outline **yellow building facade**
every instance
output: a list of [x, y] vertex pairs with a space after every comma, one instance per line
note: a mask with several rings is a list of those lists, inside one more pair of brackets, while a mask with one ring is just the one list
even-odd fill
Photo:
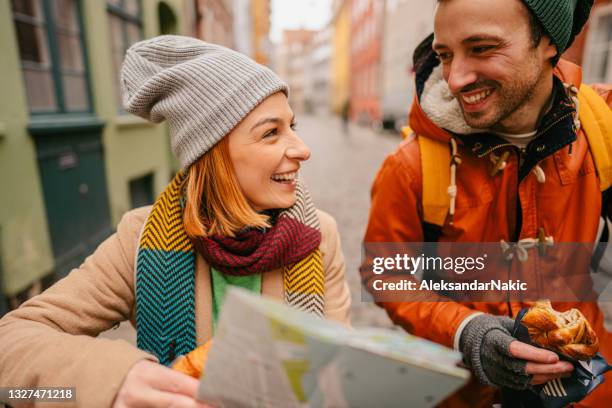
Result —
[[333, 44], [331, 66], [332, 64], [331, 99], [331, 105], [332, 111], [338, 114], [342, 112], [343, 107], [349, 98], [350, 86], [350, 0], [335, 1], [334, 7], [333, 30], [332, 42]]
[[252, 0], [252, 33], [253, 42], [252, 46], [253, 52], [253, 59], [261, 64], [268, 65], [269, 63], [269, 41], [268, 37], [270, 28], [270, 0]]

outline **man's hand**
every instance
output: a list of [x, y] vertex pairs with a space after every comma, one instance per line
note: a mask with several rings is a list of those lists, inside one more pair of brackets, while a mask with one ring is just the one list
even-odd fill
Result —
[[558, 355], [551, 351], [535, 347], [525, 343], [515, 340], [510, 343], [509, 348], [510, 355], [515, 358], [527, 361], [525, 369], [526, 373], [532, 375], [531, 385], [537, 385], [542, 384], [557, 378], [568, 377], [573, 370], [573, 365], [565, 361], [560, 361]]
[[531, 385], [542, 384], [556, 378], [567, 376], [573, 369], [573, 365], [567, 362], [559, 361], [559, 357], [554, 353], [548, 350], [538, 348], [516, 340], [511, 334], [514, 323], [512, 318], [482, 314], [474, 318], [465, 326], [460, 339], [460, 348], [464, 355], [464, 361], [472, 370], [477, 379], [483, 384], [514, 389], [524, 389]]
[[149, 407], [204, 408], [212, 408], [195, 400], [198, 384], [198, 380], [148, 360], [143, 360], [134, 364], [127, 374], [113, 404], [113, 408]]

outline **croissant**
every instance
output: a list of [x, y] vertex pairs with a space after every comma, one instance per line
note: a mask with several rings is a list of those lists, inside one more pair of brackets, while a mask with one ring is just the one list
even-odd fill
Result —
[[547, 348], [578, 360], [587, 360], [591, 358], [598, 352], [599, 344], [597, 336], [584, 316], [579, 310], [574, 308], [564, 312], [554, 311], [549, 300], [543, 300], [535, 303], [523, 317], [522, 324], [527, 327], [531, 340], [542, 347]]
[[204, 370], [212, 340], [211, 340], [201, 345], [176, 361], [172, 366], [173, 369], [198, 379], [200, 378]]

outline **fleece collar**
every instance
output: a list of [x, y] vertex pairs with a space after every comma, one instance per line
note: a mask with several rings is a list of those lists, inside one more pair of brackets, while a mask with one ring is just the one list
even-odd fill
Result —
[[432, 69], [431, 74], [424, 85], [420, 100], [421, 108], [431, 121], [439, 127], [455, 134], [466, 134], [483, 133], [484, 129], [477, 129], [468, 125], [465, 121], [458, 101], [452, 93], [442, 75], [442, 67], [439, 65]]

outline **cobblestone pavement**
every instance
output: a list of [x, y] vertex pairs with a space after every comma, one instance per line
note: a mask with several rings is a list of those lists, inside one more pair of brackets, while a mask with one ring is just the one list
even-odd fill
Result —
[[311, 116], [297, 115], [297, 132], [309, 146], [312, 152], [311, 159], [303, 164], [302, 174], [311, 192], [315, 206], [331, 214], [336, 220], [339, 228], [346, 265], [346, 275], [351, 291], [353, 304], [351, 320], [354, 326], [390, 326], [391, 324], [385, 312], [370, 302], [362, 302], [358, 268], [361, 258], [361, 245], [369, 213], [370, 197], [370, 188], [377, 171], [387, 155], [394, 150], [400, 141], [399, 136], [391, 133], [377, 133], [368, 128], [351, 125], [348, 134], [343, 133], [340, 119], [333, 116]]
[[[361, 243], [368, 217], [370, 188], [377, 171], [387, 154], [394, 150], [400, 140], [399, 136], [389, 133], [379, 133], [366, 128], [351, 124], [347, 135], [343, 132], [341, 122], [337, 117], [326, 115], [297, 115], [297, 132], [312, 150], [311, 159], [302, 165], [302, 175], [310, 190], [314, 202], [317, 207], [331, 214], [336, 220], [339, 228], [346, 265], [346, 276], [352, 295], [352, 322], [355, 327], [368, 326], [392, 326], [385, 312], [370, 302], [361, 302], [361, 288], [357, 269], [361, 259]], [[105, 332], [100, 336], [110, 338], [122, 338], [135, 343], [135, 332], [129, 323], [123, 323], [119, 328]]]

